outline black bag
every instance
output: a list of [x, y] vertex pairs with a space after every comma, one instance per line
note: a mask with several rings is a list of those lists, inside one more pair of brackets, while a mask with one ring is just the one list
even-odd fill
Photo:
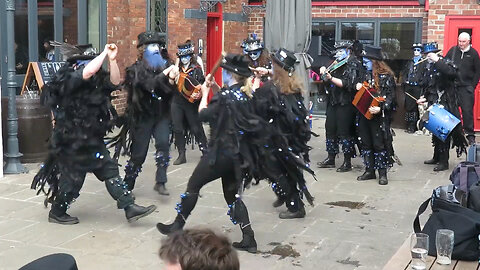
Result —
[[[465, 203], [465, 193], [452, 185], [438, 187], [434, 191], [432, 197], [425, 201], [419, 208], [413, 224], [413, 228], [416, 233], [422, 232], [429, 235], [429, 250], [428, 254], [432, 256], [436, 256], [436, 248], [435, 243], [436, 231], [439, 229], [449, 229], [454, 231], [454, 247], [452, 255], [452, 259], [457, 260], [478, 261], [480, 257], [479, 243], [480, 225], [480, 213], [474, 211], [461, 205], [462, 202]], [[425, 210], [431, 200], [432, 214], [421, 231], [419, 217]]]
[[467, 193], [467, 204], [461, 204], [475, 211], [480, 212], [480, 188], [479, 184], [480, 174], [480, 164], [476, 162], [465, 161], [459, 163], [453, 170], [450, 176], [451, 182], [458, 188]]

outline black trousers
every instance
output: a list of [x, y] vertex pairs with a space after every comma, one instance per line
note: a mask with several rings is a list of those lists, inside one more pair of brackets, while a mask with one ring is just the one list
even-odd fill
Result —
[[203, 127], [198, 117], [198, 104], [189, 103], [179, 104], [172, 101], [171, 107], [171, 111], [173, 128], [175, 139], [175, 145], [179, 151], [185, 151], [185, 144], [186, 144], [184, 131], [186, 127], [184, 126], [185, 120], [188, 125], [189, 129], [193, 134], [198, 142], [205, 147], [207, 143], [207, 140], [204, 132]]
[[[418, 105], [414, 99], [407, 95], [405, 95], [404, 106], [405, 104], [405, 121], [410, 124], [409, 125], [414, 127], [419, 118], [419, 116]], [[418, 99], [420, 96], [422, 92], [422, 87], [417, 85], [409, 85], [405, 84], [404, 87], [404, 91], [409, 94]]]
[[336, 105], [328, 105], [326, 112], [326, 120], [325, 124], [326, 132], [326, 138], [334, 140], [339, 139], [351, 139], [355, 137], [355, 123], [356, 111], [355, 107], [351, 104], [343, 105], [338, 104]]
[[156, 118], [153, 117], [149, 118], [143, 119], [132, 128], [132, 138], [130, 163], [133, 163], [133, 166], [138, 167], [142, 166], [146, 158], [148, 151], [151, 136], [153, 136], [155, 141], [157, 170], [156, 175], [156, 182], [161, 183], [167, 183], [167, 178], [166, 171], [168, 166], [169, 156], [169, 151], [170, 119], [167, 117]]
[[379, 116], [375, 116], [370, 120], [366, 119], [364, 116], [360, 116], [359, 125], [359, 133], [361, 140], [361, 145], [362, 151], [366, 150], [370, 150], [377, 153], [385, 151], [386, 149], [384, 133], [381, 126], [382, 122], [382, 118]]
[[474, 127], [474, 121], [473, 110], [475, 99], [474, 91], [474, 87], [470, 86], [457, 86], [456, 88], [459, 102], [462, 112], [463, 128], [467, 136], [475, 136]]
[[[113, 199], [117, 200], [117, 208], [122, 209], [134, 202], [134, 200], [130, 192], [127, 191], [122, 179], [119, 175], [119, 171], [117, 163], [111, 159], [110, 154], [104, 145], [103, 148], [99, 149], [98, 156], [103, 164], [101, 167], [88, 171], [76, 169], [60, 161], [58, 165], [60, 173], [59, 182], [59, 189], [56, 198], [52, 205], [52, 211], [57, 215], [64, 214], [72, 201], [80, 195], [80, 191], [84, 183], [87, 172], [92, 172], [100, 181], [105, 182], [108, 191]], [[93, 159], [91, 162], [100, 162], [100, 161]]]
[[208, 155], [203, 155], [193, 172], [188, 182], [186, 192], [181, 195], [181, 203], [177, 204], [177, 212], [182, 216], [184, 220], [191, 214], [197, 202], [200, 189], [207, 184], [221, 177], [224, 198], [227, 204], [230, 208], [229, 214], [233, 222], [240, 225], [243, 233], [251, 233], [253, 236], [253, 232], [249, 226], [250, 222], [247, 209], [245, 205], [241, 199], [236, 198], [236, 194], [238, 193], [238, 184], [235, 178], [235, 170], [238, 170], [239, 164], [234, 162], [232, 157], [225, 155], [220, 155], [217, 157], [214, 165], [210, 165], [209, 162]]

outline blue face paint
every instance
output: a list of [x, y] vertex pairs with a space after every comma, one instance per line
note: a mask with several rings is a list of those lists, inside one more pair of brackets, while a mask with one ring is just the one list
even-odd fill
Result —
[[363, 65], [367, 70], [368, 71], [372, 71], [372, 61], [369, 59], [365, 57], [363, 57]]
[[188, 65], [190, 63], [191, 59], [191, 55], [184, 55], [186, 56], [182, 56], [181, 55], [180, 60], [183, 65]]
[[338, 61], [340, 61], [344, 59], [349, 56], [349, 50], [348, 50], [344, 48], [340, 48], [342, 49], [338, 49], [335, 54], [334, 58]]
[[77, 60], [76, 63], [77, 67], [85, 66], [90, 62], [92, 61], [90, 60]]
[[256, 61], [260, 56], [262, 52], [261, 50], [258, 50], [254, 51], [248, 52], [248, 56], [254, 61]]
[[233, 77], [231, 73], [225, 69], [223, 67], [222, 71], [222, 75], [223, 85], [230, 86], [232, 85]]
[[143, 56], [143, 57], [146, 62], [150, 67], [155, 69], [159, 68], [163, 68], [166, 66], [167, 62], [161, 55], [159, 45], [155, 43], [151, 44], [148, 44], [145, 49]]

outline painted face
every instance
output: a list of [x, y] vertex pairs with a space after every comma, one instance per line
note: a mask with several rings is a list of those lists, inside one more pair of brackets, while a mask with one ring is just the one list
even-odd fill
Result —
[[349, 50], [344, 48], [341, 48], [337, 50], [334, 56], [334, 58], [338, 61], [340, 61], [344, 59], [349, 56]]
[[143, 56], [144, 59], [149, 66], [155, 69], [160, 68], [164, 68], [167, 62], [161, 55], [160, 52], [160, 47], [158, 44], [154, 43], [152, 44], [148, 44], [145, 49]]
[[223, 85], [231, 86], [232, 85], [233, 77], [231, 73], [225, 69], [223, 67], [222, 71], [222, 75]]
[[414, 48], [413, 51], [414, 57], [419, 56], [421, 56], [421, 52], [422, 52], [421, 48]]
[[365, 57], [363, 57], [363, 65], [367, 70], [368, 71], [372, 71], [372, 61], [369, 59]]
[[184, 55], [186, 56], [181, 56], [180, 59], [181, 63], [185, 66], [186, 66], [190, 63], [191, 59], [191, 55]]
[[254, 61], [256, 61], [260, 56], [262, 52], [261, 50], [254, 50], [256, 51], [252, 51], [248, 52], [248, 56]]

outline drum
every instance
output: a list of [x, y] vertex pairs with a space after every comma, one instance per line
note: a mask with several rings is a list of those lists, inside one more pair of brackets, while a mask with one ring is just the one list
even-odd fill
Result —
[[443, 105], [433, 104], [427, 109], [428, 115], [428, 119], [423, 120], [423, 126], [438, 138], [444, 142], [452, 130], [460, 123], [459, 119], [445, 109]]

